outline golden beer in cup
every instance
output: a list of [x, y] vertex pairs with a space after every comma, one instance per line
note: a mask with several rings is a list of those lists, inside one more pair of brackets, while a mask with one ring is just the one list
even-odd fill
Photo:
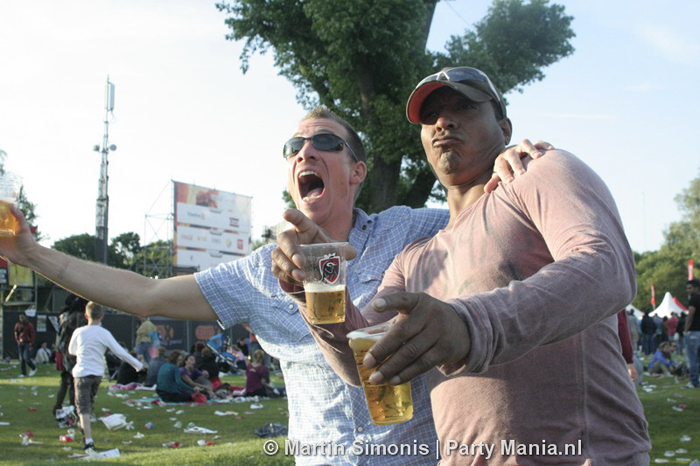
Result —
[[405, 422], [413, 418], [413, 408], [410, 381], [396, 386], [389, 385], [386, 381], [377, 385], [370, 384], [368, 380], [375, 369], [366, 369], [363, 365], [364, 356], [371, 348], [388, 330], [392, 324], [384, 323], [371, 327], [361, 329], [348, 333], [349, 345], [354, 353], [357, 367], [365, 394], [371, 421], [377, 425], [387, 425]]
[[17, 220], [10, 210], [10, 204], [15, 203], [19, 195], [21, 184], [20, 179], [10, 174], [6, 174], [0, 177], [0, 235], [15, 235], [19, 225]]
[[341, 253], [343, 248], [348, 246], [348, 243], [323, 243], [300, 246], [306, 259], [304, 286], [309, 322], [313, 324], [325, 324], [340, 323], [345, 321], [346, 271], [346, 262], [344, 257]]

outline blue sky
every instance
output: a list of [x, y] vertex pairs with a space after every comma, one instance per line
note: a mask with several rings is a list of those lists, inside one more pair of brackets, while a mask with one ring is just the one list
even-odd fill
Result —
[[[99, 156], [91, 147], [102, 142], [104, 83], [108, 74], [116, 86], [116, 102], [109, 140], [119, 148], [109, 156], [110, 237], [129, 230], [141, 234], [144, 241], [167, 237], [161, 217], [171, 210], [170, 179], [253, 196], [253, 238], [259, 237], [262, 227], [277, 222], [284, 207], [280, 195], [286, 181], [281, 147], [305, 112], [295, 100], [295, 90], [273, 67], [270, 55], [253, 57], [249, 72], [243, 76], [238, 59], [242, 44], [226, 41], [225, 15], [207, 1], [74, 0], [62, 2], [39, 0], [30, 2], [10, 1], [0, 3], [0, 147], [9, 154], [8, 167], [23, 176], [29, 198], [38, 205], [39, 225], [49, 243], [73, 234], [94, 233]], [[638, 251], [658, 249], [668, 223], [682, 219], [673, 198], [700, 173], [700, 160], [693, 145], [699, 105], [700, 37], [694, 20], [700, 15], [700, 2], [689, 0], [667, 1], [561, 1], [573, 20], [575, 54], [545, 69], [546, 79], [507, 96], [515, 138], [544, 139], [583, 158], [606, 181], [616, 199], [632, 248]], [[490, 1], [457, 0], [438, 3], [428, 46], [440, 50], [450, 35], [459, 34], [486, 14]]]

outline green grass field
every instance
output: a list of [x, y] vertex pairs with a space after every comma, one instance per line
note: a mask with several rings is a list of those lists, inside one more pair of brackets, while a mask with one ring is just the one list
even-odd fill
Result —
[[[211, 465], [292, 465], [294, 459], [282, 455], [268, 456], [262, 451], [265, 440], [254, 435], [255, 429], [269, 422], [279, 422], [286, 425], [288, 417], [286, 399], [262, 400], [262, 409], [251, 409], [251, 402], [213, 405], [159, 407], [155, 405], [144, 405], [151, 408], [126, 405], [127, 400], [150, 396], [152, 392], [138, 391], [116, 392], [126, 398], [107, 394], [110, 383], [103, 382], [96, 403], [96, 416], [102, 416], [105, 411], [124, 414], [136, 426], [134, 430], [108, 430], [100, 420], [93, 424], [93, 434], [98, 452], [118, 448], [121, 457], [97, 460], [102, 464], [117, 465], [156, 465], [171, 464], [204, 466]], [[0, 363], [0, 423], [10, 423], [0, 426], [0, 464], [44, 465], [48, 462], [55, 464], [75, 464], [82, 461], [69, 456], [82, 452], [79, 431], [75, 443], [61, 443], [58, 438], [67, 430], [59, 428], [51, 412], [59, 382], [58, 373], [52, 366], [41, 366], [36, 377], [20, 379], [18, 365]], [[648, 421], [653, 447], [651, 452], [652, 464], [658, 459], [667, 460], [667, 464], [688, 464], [693, 459], [700, 458], [700, 389], [692, 390], [684, 389], [685, 381], [677, 384], [673, 378], [645, 378], [647, 385], [638, 389]], [[191, 422], [200, 427], [218, 431], [217, 435], [187, 434], [182, 431]], [[33, 443], [22, 446], [22, 434], [29, 430], [34, 434]], [[243, 386], [243, 376], [224, 377], [225, 382]], [[181, 447], [176, 449], [162, 447], [166, 442], [179, 442]], [[198, 446], [198, 440], [207, 440], [216, 444], [211, 446]], [[238, 413], [224, 416], [214, 415], [215, 411]], [[273, 376], [272, 385], [282, 385], [283, 381]], [[693, 441], [680, 441], [684, 435], [690, 436]], [[148, 421], [155, 426], [151, 429], [143, 428]], [[682, 411], [673, 410], [681, 405], [686, 405]], [[179, 420], [182, 428], [173, 427]], [[281, 445], [285, 437], [276, 439]], [[673, 452], [675, 456], [664, 456], [668, 452]], [[143, 438], [134, 438], [138, 431]]]
[[[193, 406], [184, 405], [160, 407], [153, 404], [144, 406], [148, 408], [127, 405], [126, 400], [154, 396], [152, 391], [118, 391], [113, 393], [128, 397], [109, 395], [108, 387], [112, 384], [103, 381], [96, 402], [95, 413], [99, 418], [107, 412], [125, 414], [128, 421], [133, 421], [134, 430], [108, 430], [101, 421], [93, 423], [93, 435], [98, 452], [118, 448], [121, 457], [96, 460], [101, 464], [120, 465], [158, 465], [171, 464], [204, 466], [241, 464], [250, 465], [292, 465], [294, 461], [281, 455], [269, 457], [263, 453], [264, 440], [254, 434], [255, 429], [269, 422], [279, 422], [286, 425], [288, 416], [286, 399], [260, 400], [263, 408], [251, 409], [252, 402]], [[82, 451], [82, 437], [78, 429], [75, 443], [61, 443], [58, 438], [68, 430], [59, 428], [51, 413], [59, 383], [58, 372], [51, 366], [40, 366], [37, 375], [31, 378], [18, 378], [19, 366], [0, 363], [0, 423], [10, 423], [0, 426], [0, 464], [34, 465], [83, 463], [80, 459], [69, 457]], [[215, 430], [217, 434], [187, 434], [182, 431], [191, 422], [200, 427]], [[237, 385], [245, 385], [244, 376], [224, 377], [223, 381]], [[30, 429], [34, 435], [31, 445], [22, 445], [21, 435]], [[164, 448], [163, 443], [180, 442], [180, 448]], [[198, 440], [207, 440], [216, 444], [211, 446], [198, 446]], [[273, 375], [272, 385], [283, 385], [283, 381]], [[225, 416], [214, 415], [215, 411], [239, 413]], [[144, 425], [149, 422], [153, 423], [153, 429], [145, 429]], [[182, 427], [175, 429], [174, 424], [180, 420]], [[143, 434], [143, 438], [134, 438], [138, 431]]]

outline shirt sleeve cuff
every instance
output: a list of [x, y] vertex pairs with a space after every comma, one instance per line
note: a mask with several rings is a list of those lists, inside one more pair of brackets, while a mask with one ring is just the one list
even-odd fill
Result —
[[483, 319], [478, 312], [473, 312], [466, 305], [463, 299], [454, 299], [447, 301], [454, 309], [457, 314], [465, 321], [469, 334], [465, 337], [470, 339], [470, 345], [468, 354], [461, 360], [455, 363], [443, 364], [436, 368], [446, 376], [457, 376], [466, 373], [478, 373], [483, 372], [488, 368], [488, 364], [486, 360], [486, 338], [482, 337], [484, 336]]

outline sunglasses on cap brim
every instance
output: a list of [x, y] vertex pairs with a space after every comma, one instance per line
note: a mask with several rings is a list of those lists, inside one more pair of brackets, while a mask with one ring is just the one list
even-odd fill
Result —
[[322, 151], [335, 152], [339, 152], [346, 146], [355, 161], [360, 161], [348, 143], [338, 136], [330, 133], [321, 133], [308, 137], [294, 137], [290, 139], [284, 144], [283, 151], [283, 157], [286, 159], [296, 155], [303, 147], [306, 141], [310, 140], [314, 148]]
[[459, 67], [438, 72], [423, 79], [416, 87], [417, 88], [426, 83], [436, 81], [442, 81], [457, 82], [467, 81], [488, 82], [496, 95], [495, 90], [484, 74], [473, 68]]

